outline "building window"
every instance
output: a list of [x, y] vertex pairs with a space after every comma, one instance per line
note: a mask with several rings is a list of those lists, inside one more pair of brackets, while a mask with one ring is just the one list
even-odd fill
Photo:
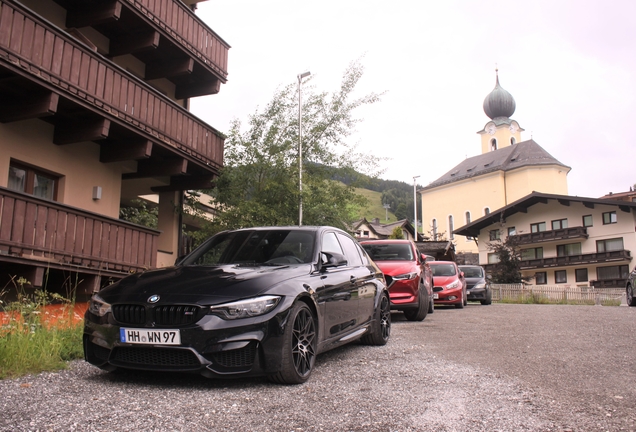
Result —
[[500, 262], [498, 254], [494, 253], [488, 253], [488, 264], [495, 264]]
[[369, 237], [369, 231], [365, 231], [367, 230], [363, 231], [363, 237]]
[[561, 257], [564, 256], [580, 255], [581, 253], [581, 243], [573, 243], [571, 244], [557, 245], [557, 256]]
[[546, 231], [546, 223], [544, 222], [539, 222], [541, 223], [537, 223], [531, 224], [531, 232], [534, 233]]
[[628, 265], [622, 265], [618, 266], [597, 267], [597, 276], [598, 280], [627, 279], [629, 274], [629, 269]]
[[543, 257], [543, 249], [544, 248], [540, 247], [538, 248], [534, 248], [522, 249], [521, 252], [521, 260], [527, 260], [542, 259]]
[[596, 244], [597, 246], [597, 252], [601, 253], [606, 252], [615, 251], [619, 251], [624, 249], [623, 242], [623, 238], [617, 238], [613, 239], [597, 240]]
[[489, 233], [489, 238], [491, 241], [500, 240], [500, 230], [496, 229], [498, 230], [490, 230]]
[[535, 274], [535, 280], [537, 285], [547, 284], [547, 273], [545, 272], [538, 272], [536, 273]]
[[58, 177], [41, 171], [35, 168], [13, 162], [10, 162], [9, 171], [8, 188], [16, 191], [25, 193], [49, 200], [55, 200], [57, 197], [57, 189]]
[[511, 137], [510, 140], [510, 144], [513, 145], [516, 143], [515, 137]]
[[603, 224], [610, 224], [617, 223], [617, 216], [615, 211], [611, 211], [613, 212], [607, 212], [603, 213]]
[[[471, 215], [470, 211], [466, 211], [465, 213], [466, 225], [470, 224], [471, 222]], [[471, 236], [467, 236], [466, 239], [468, 241], [472, 241], [473, 238]]]
[[576, 282], [587, 282], [588, 280], [588, 269], [586, 268], [583, 268], [579, 269], [575, 269], [575, 278]]
[[491, 141], [491, 151], [493, 151], [497, 150], [497, 140], [493, 138]]
[[511, 236], [516, 235], [516, 228], [514, 227], [508, 227], [507, 232], [508, 236]]
[[589, 227], [593, 226], [593, 220], [592, 215], [584, 215], [582, 218], [584, 227]]
[[449, 215], [448, 219], [449, 233], [449, 237], [451, 240], [454, 239], [454, 232], [453, 234], [454, 229], [454, 225], [453, 216], [451, 215]]
[[566, 270], [560, 270], [554, 272], [555, 276], [555, 283], [567, 283], [567, 274]]
[[432, 234], [434, 242], [436, 239], [437, 241], [438, 231], [437, 221], [436, 219], [432, 219]]
[[490, 209], [487, 207], [485, 207], [484, 210], [484, 215], [486, 215], [490, 214]]
[[567, 219], [563, 219], [559, 220], [556, 220], [552, 221], [552, 230], [556, 230], [566, 228], [568, 227]]

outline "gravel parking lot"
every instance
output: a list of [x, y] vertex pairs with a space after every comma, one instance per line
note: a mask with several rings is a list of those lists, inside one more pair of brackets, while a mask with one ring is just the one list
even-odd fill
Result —
[[420, 323], [407, 322], [400, 313], [393, 314], [393, 334], [385, 347], [371, 347], [355, 344], [321, 355], [309, 382], [296, 386], [279, 386], [262, 379], [222, 381], [174, 374], [108, 374], [80, 361], [73, 362], [68, 370], [0, 382], [0, 431], [210, 430], [263, 431], [547, 431], [636, 430], [636, 352], [635, 348], [636, 308], [592, 306], [469, 304], [465, 309], [439, 308]]

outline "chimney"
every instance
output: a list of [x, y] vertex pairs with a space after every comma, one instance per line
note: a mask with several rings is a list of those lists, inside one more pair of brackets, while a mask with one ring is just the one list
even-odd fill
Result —
[[380, 219], [378, 218], [374, 218], [373, 221], [374, 224], [378, 224], [380, 223]]

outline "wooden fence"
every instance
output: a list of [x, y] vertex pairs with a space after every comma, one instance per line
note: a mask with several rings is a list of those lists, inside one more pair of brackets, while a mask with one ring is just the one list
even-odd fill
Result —
[[558, 285], [554, 286], [542, 285], [502, 284], [492, 284], [493, 301], [502, 302], [541, 303], [570, 304], [586, 304], [619, 305], [625, 301], [625, 289], [621, 288], [601, 288]]

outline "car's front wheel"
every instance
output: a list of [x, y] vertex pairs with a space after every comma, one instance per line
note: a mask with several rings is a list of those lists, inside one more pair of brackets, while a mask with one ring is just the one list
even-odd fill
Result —
[[636, 298], [634, 298], [634, 292], [633, 288], [631, 284], [628, 284], [626, 290], [626, 300], [628, 305], [631, 306], [636, 306]]
[[489, 290], [488, 290], [486, 295], [486, 299], [485, 300], [481, 300], [481, 304], [484, 305], [491, 305], [492, 301], [492, 292]]
[[429, 299], [428, 294], [423, 288], [421, 285], [418, 291], [418, 306], [414, 308], [405, 310], [404, 314], [407, 320], [412, 321], [421, 321], [425, 319], [427, 315], [429, 308]]
[[284, 340], [282, 356], [282, 367], [281, 371], [269, 377], [274, 382], [285, 384], [297, 384], [305, 382], [309, 377], [314, 365], [316, 354], [316, 345], [317, 341], [316, 322], [313, 314], [310, 308], [304, 303], [300, 301], [295, 304], [290, 313], [288, 325], [287, 325], [283, 336]]
[[383, 294], [375, 314], [375, 319], [370, 328], [367, 334], [364, 335], [361, 340], [363, 344], [372, 345], [384, 345], [388, 342], [391, 330], [391, 322], [390, 303], [388, 294]]
[[462, 289], [461, 293], [462, 297], [459, 302], [455, 304], [455, 307], [459, 309], [463, 309], [467, 302], [465, 293]]

